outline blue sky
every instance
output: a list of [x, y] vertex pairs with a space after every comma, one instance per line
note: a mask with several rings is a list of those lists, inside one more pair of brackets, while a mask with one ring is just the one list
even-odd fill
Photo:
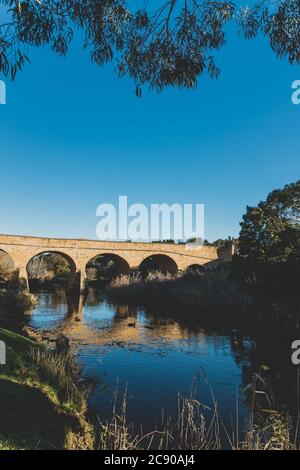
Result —
[[119, 195], [127, 195], [130, 203], [205, 203], [206, 238], [211, 240], [238, 234], [240, 220], [247, 204], [252, 205], [264, 198], [270, 190], [300, 178], [300, 106], [291, 105], [291, 83], [300, 77], [299, 67], [292, 67], [285, 61], [277, 60], [265, 40], [247, 41], [235, 38], [217, 54], [217, 62], [223, 72], [217, 81], [202, 77], [196, 90], [169, 89], [160, 94], [144, 90], [142, 99], [135, 98], [135, 85], [128, 79], [117, 78], [111, 65], [101, 68], [91, 63], [88, 52], [83, 52], [75, 41], [66, 60], [55, 56], [48, 49], [30, 50], [31, 63], [17, 77], [15, 82], [7, 82], [7, 105], [0, 106], [1, 170], [0, 201], [0, 233], [96, 238], [96, 207], [101, 203], [116, 203]]

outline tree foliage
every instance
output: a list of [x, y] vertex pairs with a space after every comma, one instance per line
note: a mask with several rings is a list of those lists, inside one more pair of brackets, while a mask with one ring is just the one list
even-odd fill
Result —
[[278, 57], [287, 57], [291, 63], [300, 62], [300, 0], [260, 0], [251, 7], [236, 6], [232, 1], [188, 0], [165, 0], [157, 10], [149, 0], [147, 7], [134, 11], [122, 0], [0, 0], [0, 74], [14, 78], [17, 73], [29, 59], [28, 46], [50, 45], [52, 51], [60, 55], [66, 55], [75, 31], [82, 29], [84, 36], [83, 47], [90, 51], [92, 61], [100, 65], [115, 60], [117, 73], [121, 76], [128, 75], [136, 82], [136, 95], [141, 95], [141, 86], [145, 84], [158, 91], [167, 86], [196, 87], [199, 76], [206, 71], [212, 77], [217, 77], [220, 72], [214, 61], [213, 53], [226, 43], [225, 26], [228, 22], [237, 22], [239, 31], [245, 38], [252, 38], [261, 33], [269, 38], [271, 47]]
[[273, 262], [300, 261], [300, 180], [295, 183], [286, 186], [282, 189], [275, 190], [268, 195], [266, 201], [262, 201], [255, 207], [248, 207], [241, 224], [241, 229], [239, 243], [239, 250], [240, 254], [250, 261], [259, 262]]

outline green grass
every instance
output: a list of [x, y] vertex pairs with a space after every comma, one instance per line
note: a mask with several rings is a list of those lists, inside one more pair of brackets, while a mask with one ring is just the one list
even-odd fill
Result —
[[12, 346], [20, 351], [26, 351], [28, 347], [39, 345], [35, 341], [14, 332], [1, 328], [0, 329], [0, 340], [6, 342], [11, 346]]
[[[74, 371], [69, 370], [65, 371], [66, 365], [71, 359], [61, 357], [51, 352], [37, 342], [8, 330], [0, 328], [0, 340], [5, 341], [7, 352], [6, 365], [0, 365], [0, 449], [53, 449], [88, 448], [92, 446], [92, 431], [85, 418], [84, 397], [75, 385]], [[52, 367], [56, 364], [56, 369]]]

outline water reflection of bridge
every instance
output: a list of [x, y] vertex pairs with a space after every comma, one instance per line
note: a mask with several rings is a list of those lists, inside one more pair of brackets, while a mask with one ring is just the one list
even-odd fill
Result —
[[[177, 312], [173, 310], [161, 312], [147, 308], [141, 309], [133, 305], [124, 305], [111, 302], [105, 298], [105, 294], [90, 288], [87, 296], [80, 296], [77, 302], [67, 296], [63, 290], [47, 297], [49, 309], [57, 310], [62, 302], [66, 305], [64, 318], [59, 325], [59, 330], [49, 331], [48, 337], [57, 335], [58, 331], [63, 331], [70, 339], [78, 340], [79, 344], [96, 346], [96, 354], [100, 356], [108, 351], [108, 347], [112, 345], [126, 349], [139, 351], [139, 347], [165, 349], [160, 345], [171, 344], [178, 340], [177, 348], [185, 348], [184, 340], [188, 340], [190, 350], [188, 354], [207, 354], [207, 347], [212, 348], [216, 351], [216, 355], [232, 356], [235, 362], [241, 370], [244, 387], [251, 383], [253, 372], [260, 372], [266, 381], [270, 383], [274, 391], [274, 395], [293, 412], [298, 402], [296, 369], [290, 361], [290, 345], [295, 333], [293, 329], [292, 338], [281, 328], [268, 324], [268, 330], [264, 329], [261, 323], [258, 329], [254, 327], [249, 331], [245, 332], [233, 330], [227, 327], [223, 329], [220, 324], [211, 325], [212, 321], [208, 317], [209, 326], [205, 322], [206, 317], [200, 317], [185, 310]], [[107, 309], [107, 315], [99, 315], [99, 303], [105, 304]], [[206, 360], [199, 359], [199, 368]], [[135, 322], [135, 327], [127, 326]], [[260, 368], [264, 365], [264, 371]], [[194, 343], [195, 349], [191, 347]]]
[[[67, 306], [64, 318], [53, 331], [48, 331], [49, 335], [54, 337], [61, 331], [72, 340], [96, 345], [115, 344], [120, 346], [124, 343], [149, 344], [157, 339], [168, 341], [192, 339], [199, 344], [205, 344], [207, 340], [207, 334], [200, 328], [184, 322], [181, 318], [176, 320], [172, 314], [160, 314], [148, 307], [139, 308], [135, 305], [119, 304], [107, 299], [104, 293], [93, 288], [88, 288], [88, 295], [81, 295], [77, 298], [72, 297], [63, 289], [56, 290], [55, 295], [47, 295], [48, 307], [54, 311], [58, 309], [62, 303]], [[99, 318], [99, 304], [103, 304], [107, 313], [107, 318]], [[85, 305], [91, 310], [95, 309], [95, 316], [85, 317]], [[211, 338], [217, 343], [220, 339], [216, 336]]]

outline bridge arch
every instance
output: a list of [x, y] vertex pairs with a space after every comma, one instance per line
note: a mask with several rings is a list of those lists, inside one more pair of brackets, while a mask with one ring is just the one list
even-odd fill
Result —
[[119, 275], [125, 274], [129, 274], [131, 269], [128, 262], [122, 257], [113, 253], [100, 253], [88, 261], [85, 268], [86, 273], [88, 281], [98, 280], [103, 279], [111, 279]]
[[139, 271], [144, 275], [150, 272], [159, 271], [165, 274], [169, 273], [175, 275], [176, 275], [178, 271], [178, 267], [176, 262], [170, 256], [163, 254], [154, 254], [145, 258], [141, 263], [139, 267]]
[[186, 272], [190, 273], [195, 274], [203, 273], [205, 269], [203, 265], [197, 264], [191, 264], [186, 268]]
[[45, 250], [37, 253], [30, 257], [26, 265], [26, 269], [27, 275], [28, 280], [37, 280], [42, 279], [48, 266], [53, 266], [53, 268], [58, 264], [60, 259], [67, 261], [69, 269], [66, 267], [63, 273], [63, 267], [60, 274], [63, 279], [64, 277], [67, 283], [73, 281], [77, 270], [76, 264], [72, 257], [62, 251], [52, 250]]

